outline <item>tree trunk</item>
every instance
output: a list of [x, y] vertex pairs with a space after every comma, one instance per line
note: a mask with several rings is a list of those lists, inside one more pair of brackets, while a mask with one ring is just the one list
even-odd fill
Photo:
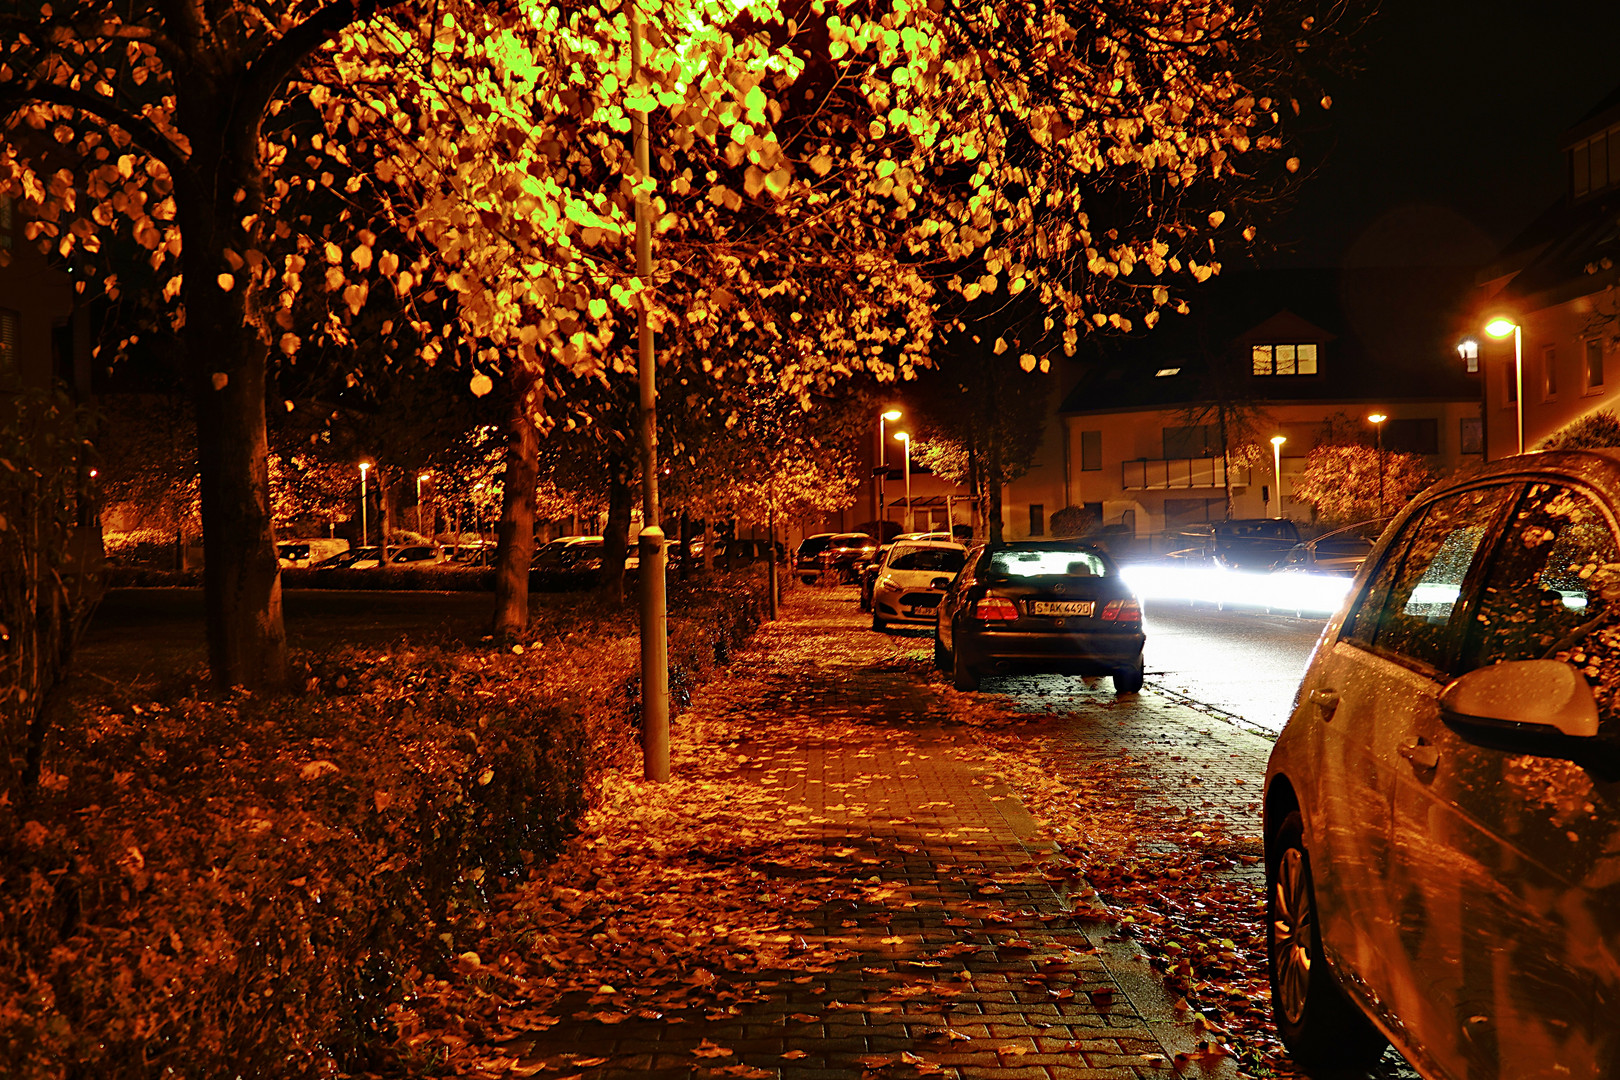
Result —
[[604, 597], [615, 603], [622, 603], [624, 598], [625, 563], [629, 548], [628, 536], [632, 507], [632, 492], [628, 477], [615, 465], [609, 468], [607, 521], [604, 530], [603, 561], [599, 588]]
[[528, 624], [529, 572], [534, 552], [535, 491], [538, 473], [538, 436], [531, 413], [535, 379], [533, 373], [519, 364], [512, 374], [512, 400], [507, 422], [507, 442], [503, 486], [503, 509], [498, 531], [493, 634], [497, 643], [509, 643], [521, 637]]
[[683, 509], [678, 518], [680, 563], [679, 568], [679, 580], [684, 581], [688, 580], [690, 576], [691, 554], [691, 522], [687, 512]]
[[1003, 543], [1001, 460], [999, 439], [992, 435], [989, 448], [989, 465], [985, 482], [988, 506], [987, 520], [987, 542], [993, 546]]

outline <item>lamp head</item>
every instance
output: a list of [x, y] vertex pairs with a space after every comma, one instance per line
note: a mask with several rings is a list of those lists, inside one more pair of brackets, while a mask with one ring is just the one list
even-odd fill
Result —
[[1275, 447], [1279, 447], [1287, 441], [1287, 437], [1280, 435], [1275, 435], [1268, 441]]
[[1470, 337], [1460, 342], [1457, 347], [1458, 355], [1465, 360], [1476, 359], [1478, 356], [1478, 342]]
[[360, 470], [364, 473], [368, 470], [373, 467], [373, 463], [367, 461], [363, 461], [359, 463]]
[[893, 437], [898, 441], [909, 442], [911, 436], [906, 432], [896, 432]]
[[1367, 420], [1376, 425], [1380, 425], [1388, 419], [1387, 414], [1378, 413], [1368, 414]]
[[1513, 320], [1505, 316], [1497, 316], [1488, 322], [1484, 328], [1486, 334], [1494, 338], [1504, 338], [1510, 335], [1518, 328], [1518, 324]]
[[890, 409], [881, 414], [883, 419], [889, 421], [897, 420], [902, 416], [902, 412], [898, 409]]

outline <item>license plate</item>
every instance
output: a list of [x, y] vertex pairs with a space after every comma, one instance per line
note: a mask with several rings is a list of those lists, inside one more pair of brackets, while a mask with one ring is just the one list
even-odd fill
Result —
[[1077, 601], [1053, 602], [1036, 601], [1031, 603], [1031, 614], [1041, 616], [1090, 616], [1094, 609], [1094, 601], [1075, 602]]

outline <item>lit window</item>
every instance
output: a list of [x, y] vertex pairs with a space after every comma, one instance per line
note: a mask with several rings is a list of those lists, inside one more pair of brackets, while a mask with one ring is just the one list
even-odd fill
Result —
[[1156, 377], [1164, 377], [1173, 376], [1179, 373], [1180, 367], [1160, 368], [1156, 373]]
[[1603, 354], [1603, 344], [1601, 339], [1592, 339], [1584, 342], [1585, 375], [1586, 389], [1590, 391], [1602, 389], [1604, 383]]
[[1256, 345], [1252, 347], [1252, 373], [1257, 376], [1275, 376], [1312, 375], [1318, 374], [1318, 346], [1313, 343], [1294, 344]]

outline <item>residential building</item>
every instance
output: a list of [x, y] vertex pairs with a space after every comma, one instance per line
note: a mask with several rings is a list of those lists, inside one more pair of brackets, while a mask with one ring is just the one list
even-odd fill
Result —
[[[1377, 441], [1377, 428], [1365, 418], [1381, 414], [1384, 449], [1420, 454], [1440, 474], [1481, 459], [1483, 447], [1479, 376], [1468, 372], [1455, 347], [1469, 317], [1470, 283], [1465, 272], [1426, 268], [1335, 271], [1294, 270], [1244, 273], [1210, 282], [1191, 297], [1192, 314], [1168, 317], [1153, 331], [1096, 344], [1102, 357], [1071, 389], [1059, 408], [1065, 452], [1064, 501], [1091, 508], [1104, 523], [1141, 536], [1228, 517], [1285, 516], [1309, 522], [1313, 508], [1294, 499], [1292, 483], [1323, 439]], [[1285, 439], [1275, 457], [1269, 444], [1274, 435]], [[1234, 465], [1229, 451], [1251, 448]]]
[[25, 239], [22, 208], [6, 195], [0, 194], [0, 394], [15, 393], [26, 387], [43, 389], [58, 380], [81, 397], [89, 393], [90, 376], [88, 323], [82, 309], [76, 305], [71, 276], [51, 268], [32, 243]]
[[1519, 379], [1512, 334], [1494, 341], [1482, 332], [1487, 320], [1503, 315], [1520, 325], [1524, 448], [1531, 449], [1561, 427], [1597, 409], [1620, 410], [1620, 299], [1616, 295], [1620, 257], [1620, 92], [1620, 87], [1565, 133], [1562, 146], [1569, 184], [1563, 197], [1536, 220], [1478, 275], [1480, 293], [1472, 322], [1485, 377], [1488, 456], [1494, 460], [1518, 452]]

